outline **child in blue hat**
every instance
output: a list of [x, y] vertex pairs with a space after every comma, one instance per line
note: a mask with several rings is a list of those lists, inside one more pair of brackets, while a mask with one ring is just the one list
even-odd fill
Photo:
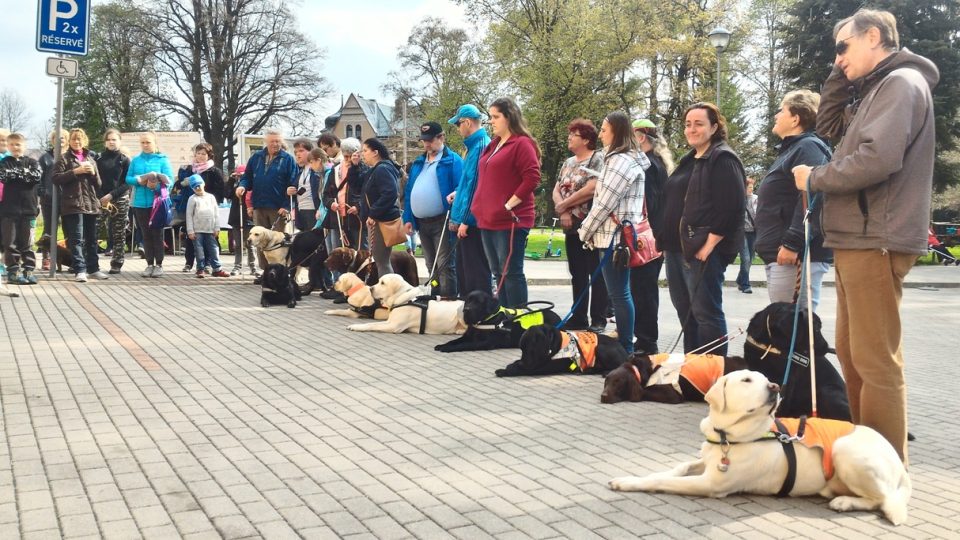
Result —
[[214, 277], [229, 277], [229, 274], [222, 270], [219, 258], [219, 206], [214, 195], [204, 192], [205, 181], [198, 173], [189, 177], [189, 185], [194, 194], [188, 201], [186, 213], [186, 225], [188, 238], [194, 242], [196, 252], [197, 268], [196, 277], [204, 278], [204, 268], [208, 268]]

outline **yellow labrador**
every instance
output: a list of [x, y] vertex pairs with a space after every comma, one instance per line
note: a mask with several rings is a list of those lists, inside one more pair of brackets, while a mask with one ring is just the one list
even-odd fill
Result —
[[347, 272], [340, 276], [333, 286], [335, 290], [347, 296], [347, 304], [353, 309], [334, 309], [325, 311], [324, 314], [329, 315], [347, 317], [356, 319], [361, 318], [371, 318], [377, 320], [386, 320], [389, 310], [381, 307], [375, 307], [376, 303], [368, 287], [355, 273]]
[[254, 248], [263, 252], [268, 264], [287, 264], [287, 259], [288, 247], [282, 245], [284, 241], [285, 237], [284, 233], [276, 231], [260, 226], [255, 226], [250, 229], [247, 241]]
[[[610, 488], [621, 491], [654, 491], [693, 496], [722, 497], [732, 493], [777, 494], [782, 488], [789, 471], [786, 451], [779, 440], [771, 435], [773, 413], [779, 401], [779, 388], [759, 372], [740, 370], [723, 376], [705, 395], [710, 414], [699, 425], [707, 441], [701, 446], [701, 459], [679, 465], [671, 470], [642, 477], [621, 477], [610, 481]], [[803, 441], [790, 444], [796, 454], [796, 477], [789, 496], [807, 496], [817, 494], [832, 499], [828, 505], [836, 511], [865, 510], [880, 510], [891, 523], [898, 526], [906, 521], [911, 488], [909, 476], [892, 446], [872, 428], [826, 420], [846, 425], [841, 436], [835, 439], [827, 460], [819, 447], [809, 447], [804, 443], [817, 434], [812, 423], [808, 425], [808, 435]], [[831, 477], [824, 469], [836, 471]], [[724, 438], [729, 444], [719, 444]]]
[[[378, 282], [370, 288], [373, 298], [380, 301], [382, 305], [390, 310], [386, 321], [348, 326], [348, 330], [357, 331], [395, 333], [414, 332], [425, 334], [463, 334], [467, 327], [463, 319], [463, 301], [441, 301], [431, 300], [412, 304], [421, 294], [420, 289], [406, 282], [404, 278], [397, 274], [388, 274], [380, 277]], [[425, 319], [422, 318], [426, 309]]]

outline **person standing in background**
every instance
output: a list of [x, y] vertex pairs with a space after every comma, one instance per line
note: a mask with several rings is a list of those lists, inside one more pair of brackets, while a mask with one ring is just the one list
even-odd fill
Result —
[[756, 229], [755, 225], [757, 204], [757, 196], [754, 192], [754, 179], [751, 177], [747, 177], [745, 189], [746, 191], [744, 221], [744, 246], [740, 253], [740, 267], [736, 281], [740, 292], [748, 294], [752, 294], [752, 289], [750, 279], [750, 270], [754, 253], [754, 246], [756, 238]]

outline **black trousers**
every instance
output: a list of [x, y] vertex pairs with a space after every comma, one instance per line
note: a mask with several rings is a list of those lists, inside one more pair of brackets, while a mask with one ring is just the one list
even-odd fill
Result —
[[632, 268], [630, 280], [631, 292], [634, 301], [635, 317], [634, 334], [636, 338], [634, 348], [635, 352], [659, 353], [658, 345], [659, 275], [664, 261], [661, 257], [643, 266]]
[[148, 227], [152, 208], [140, 208], [134, 207], [134, 214], [138, 228], [141, 232], [144, 243], [144, 256], [149, 266], [162, 266], [165, 254], [164, 251], [163, 230]]
[[0, 247], [2, 247], [4, 263], [7, 273], [15, 273], [19, 270], [34, 270], [36, 266], [36, 258], [30, 242], [31, 238], [30, 232], [33, 216], [11, 216], [0, 218]]
[[[574, 302], [588, 285], [590, 277], [596, 269], [602, 256], [603, 250], [588, 250], [583, 248], [583, 243], [579, 238], [578, 234], [575, 230], [571, 232], [565, 232], [565, 243], [573, 292]], [[585, 328], [590, 325], [605, 325], [608, 302], [608, 293], [602, 274], [598, 274], [596, 279], [592, 284], [590, 292], [576, 308], [566, 327], [570, 329]], [[587, 317], [589, 304], [589, 322]]]
[[460, 296], [464, 297], [473, 291], [480, 290], [492, 295], [492, 276], [483, 246], [480, 229], [474, 226], [469, 227], [465, 238], [460, 239], [455, 252], [456, 262], [457, 280], [460, 286]]

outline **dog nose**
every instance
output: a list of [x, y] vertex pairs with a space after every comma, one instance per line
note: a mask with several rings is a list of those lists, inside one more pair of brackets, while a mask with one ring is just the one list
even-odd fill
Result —
[[775, 393], [779, 393], [780, 392], [780, 388], [778, 384], [774, 383], [768, 383], [768, 388], [771, 392]]

